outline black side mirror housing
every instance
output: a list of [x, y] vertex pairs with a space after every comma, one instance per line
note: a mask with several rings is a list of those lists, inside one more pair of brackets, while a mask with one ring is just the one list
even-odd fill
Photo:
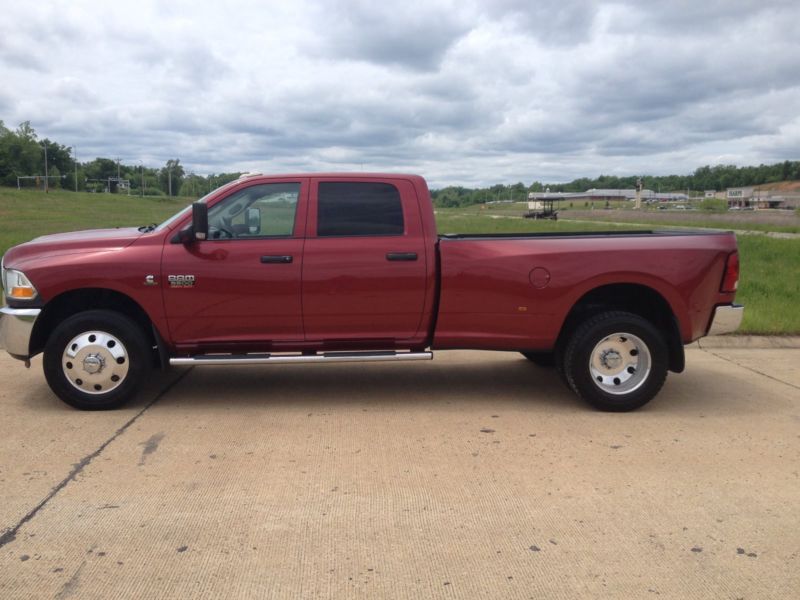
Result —
[[253, 235], [258, 235], [261, 231], [261, 209], [257, 207], [251, 207], [246, 210], [246, 222], [248, 229], [248, 234]]
[[206, 240], [208, 236], [208, 206], [204, 203], [196, 202], [192, 204], [192, 238], [197, 241]]

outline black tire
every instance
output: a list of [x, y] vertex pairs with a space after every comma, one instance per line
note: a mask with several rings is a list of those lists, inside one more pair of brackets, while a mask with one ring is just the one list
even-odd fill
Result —
[[668, 364], [668, 349], [662, 333], [647, 320], [634, 314], [620, 311], [609, 311], [597, 315], [587, 320], [578, 327], [568, 341], [564, 354], [564, 372], [569, 385], [575, 393], [599, 410], [615, 412], [624, 412], [634, 410], [649, 402], [660, 390], [667, 376]]
[[71, 316], [56, 327], [45, 345], [43, 363], [45, 377], [52, 391], [67, 404], [81, 410], [105, 410], [118, 408], [134, 396], [150, 369], [152, 360], [149, 344], [139, 325], [125, 315], [109, 310], [89, 310]]
[[530, 361], [539, 366], [545, 368], [550, 368], [556, 366], [555, 352], [530, 352], [524, 351], [520, 353]]

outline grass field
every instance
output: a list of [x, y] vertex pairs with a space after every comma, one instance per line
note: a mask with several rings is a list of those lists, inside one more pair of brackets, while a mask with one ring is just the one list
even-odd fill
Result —
[[163, 221], [193, 200], [189, 198], [156, 198], [56, 191], [45, 194], [37, 191], [0, 188], [0, 253], [4, 253], [9, 247], [45, 234], [92, 228], [137, 226]]
[[800, 238], [788, 239], [779, 239], [758, 235], [737, 235], [741, 265], [741, 277], [736, 301], [745, 305], [745, 317], [739, 333], [794, 335], [800, 334]]
[[[630, 202], [611, 203], [611, 209], [605, 210], [598, 204], [595, 210], [590, 210], [582, 205], [571, 207], [567, 205], [556, 206], [560, 220], [569, 221], [575, 220], [582, 221], [643, 224], [653, 227], [682, 227], [726, 229], [740, 231], [753, 231], [791, 233], [800, 233], [800, 215], [799, 211], [778, 210], [706, 212], [702, 210], [659, 210], [652, 206], [637, 210], [632, 209]], [[459, 209], [439, 209], [445, 213], [455, 211], [463, 215], [487, 217], [488, 216], [522, 216], [527, 210], [527, 203], [516, 203], [476, 205]]]
[[[191, 202], [192, 198], [144, 198], [97, 194], [78, 194], [67, 192], [52, 192], [46, 195], [40, 192], [0, 188], [0, 254], [11, 246], [47, 233], [102, 227], [135, 226], [162, 221]], [[748, 306], [740, 333], [767, 334], [800, 334], [800, 238], [777, 239], [760, 235], [738, 235], [742, 274], [737, 300]], [[519, 210], [512, 205], [492, 205], [499, 209], [438, 209], [436, 215], [438, 230], [443, 233], [489, 233], [565, 231], [640, 230], [668, 224], [664, 222], [619, 224], [604, 222], [536, 221], [518, 218]], [[744, 223], [739, 229], [760, 230]], [[717, 224], [702, 226], [721, 227]], [[685, 228], [688, 223], [678, 223]], [[602, 214], [608, 211], [593, 211]]]
[[553, 232], [623, 230], [646, 230], [648, 226], [626, 225], [619, 225], [612, 223], [593, 223], [541, 220], [524, 219], [520, 217], [488, 214], [473, 214], [469, 212], [462, 212], [458, 209], [437, 209], [436, 214], [437, 229], [441, 233], [498, 233], [521, 232]]

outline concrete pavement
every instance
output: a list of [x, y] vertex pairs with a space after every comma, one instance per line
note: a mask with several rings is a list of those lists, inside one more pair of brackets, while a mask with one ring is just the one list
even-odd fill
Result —
[[686, 374], [670, 376], [662, 393], [643, 410], [623, 415], [594, 412], [562, 387], [556, 375], [510, 353], [440, 352], [432, 363], [180, 369], [154, 377], [135, 405], [112, 413], [81, 413], [64, 405], [49, 393], [37, 358], [30, 372], [3, 354], [0, 360], [0, 598], [330, 598], [610, 598], [653, 597], [790, 598], [800, 592], [800, 372], [800, 350], [688, 349]]

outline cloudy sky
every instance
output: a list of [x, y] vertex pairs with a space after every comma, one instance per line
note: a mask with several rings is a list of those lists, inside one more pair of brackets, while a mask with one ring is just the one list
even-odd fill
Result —
[[174, 156], [196, 173], [249, 170], [266, 172], [391, 170], [423, 173], [434, 186], [570, 180], [578, 176], [687, 173], [704, 164], [753, 164], [800, 159], [800, 1], [695, 0], [594, 2], [583, 0], [405, 1], [251, 1], [89, 2], [32, 2], [4, 3], [0, 29], [0, 117], [10, 128], [28, 119], [40, 135], [77, 148], [79, 160], [119, 156], [124, 163], [157, 166]]

